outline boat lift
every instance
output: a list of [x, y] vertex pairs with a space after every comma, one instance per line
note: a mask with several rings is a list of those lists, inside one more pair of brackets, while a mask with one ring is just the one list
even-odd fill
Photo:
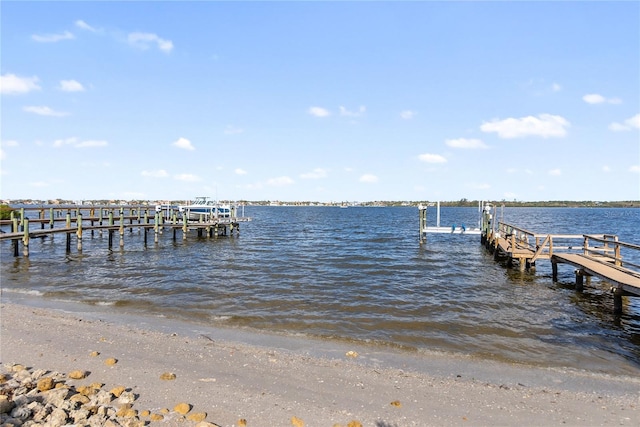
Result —
[[478, 214], [479, 218], [477, 227], [468, 227], [464, 224], [453, 224], [450, 226], [440, 226], [440, 203], [439, 201], [435, 203], [436, 209], [436, 226], [427, 226], [427, 208], [435, 206], [433, 202], [426, 205], [418, 205], [420, 222], [420, 243], [424, 243], [427, 233], [451, 234], [464, 235], [480, 235], [481, 231], [480, 224], [482, 212], [486, 209], [491, 209], [491, 205], [487, 203], [479, 202], [478, 207]]

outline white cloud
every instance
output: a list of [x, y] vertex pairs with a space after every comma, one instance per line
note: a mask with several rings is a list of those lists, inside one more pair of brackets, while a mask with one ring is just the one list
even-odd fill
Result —
[[549, 172], [547, 173], [552, 176], [560, 176], [562, 173], [560, 169], [558, 168], [547, 171]]
[[453, 148], [474, 149], [484, 149], [488, 148], [486, 144], [482, 140], [478, 139], [472, 139], [461, 138], [457, 139], [452, 139], [446, 140], [446, 145]]
[[40, 115], [47, 116], [57, 117], [61, 117], [69, 115], [69, 113], [56, 111], [46, 106], [27, 106], [22, 108], [24, 111]]
[[149, 171], [145, 170], [141, 172], [141, 175], [147, 177], [157, 178], [161, 178], [168, 177], [169, 175], [167, 171], [163, 169], [159, 169], [161, 170], [155, 170]]
[[201, 178], [193, 174], [176, 174], [178, 175], [174, 175], [174, 179], [181, 181], [190, 182], [194, 182], [201, 181]]
[[98, 147], [108, 146], [108, 142], [104, 140], [85, 140], [87, 141], [82, 141], [74, 146], [77, 148]]
[[240, 134], [244, 132], [244, 130], [231, 125], [229, 125], [225, 128], [224, 133], [225, 134], [231, 135], [234, 134]]
[[31, 186], [40, 188], [44, 187], [48, 187], [50, 184], [46, 182], [42, 181], [38, 181], [36, 182], [32, 182], [28, 184]]
[[247, 173], [248, 172], [240, 168], [236, 168], [234, 172], [238, 175], [246, 175]]
[[13, 74], [5, 74], [0, 76], [0, 93], [7, 94], [27, 93], [34, 90], [39, 90], [41, 89], [38, 83], [38, 77], [20, 77]]
[[378, 177], [372, 174], [363, 174], [359, 179], [360, 182], [367, 183], [374, 183], [378, 182]]
[[491, 188], [491, 187], [489, 184], [485, 183], [473, 183], [469, 185], [471, 188], [483, 190]]
[[353, 117], [359, 117], [363, 115], [366, 111], [366, 107], [361, 105], [357, 111], [350, 111], [345, 108], [346, 107], [340, 106], [339, 108], [341, 117], [342, 116]]
[[552, 91], [557, 92], [563, 89], [561, 85], [557, 83], [553, 83], [552, 86]]
[[178, 148], [184, 149], [187, 150], [195, 150], [195, 148], [189, 140], [185, 138], [181, 137], [176, 141], [172, 143], [172, 145]]
[[104, 140], [80, 140], [76, 137], [71, 137], [71, 138], [55, 140], [53, 144], [54, 147], [62, 147], [66, 145], [70, 145], [76, 148], [86, 148], [101, 147], [108, 146], [108, 142]]
[[625, 131], [633, 129], [633, 128], [640, 129], [640, 113], [634, 116], [627, 119], [622, 123], [623, 124], [615, 122], [609, 125], [609, 129], [613, 131]]
[[606, 103], [615, 104], [619, 104], [623, 101], [622, 100], [618, 98], [606, 98], [603, 96], [599, 94], [587, 94], [582, 97], [583, 101], [589, 104], [597, 104]]
[[280, 177], [272, 178], [267, 181], [267, 185], [274, 186], [284, 186], [293, 184], [294, 182], [290, 177], [286, 176], [284, 176]]
[[420, 161], [428, 163], [445, 163], [448, 161], [447, 160], [444, 156], [436, 154], [425, 153], [418, 156]]
[[610, 172], [611, 170], [611, 169], [608, 165], [604, 165], [602, 168], [603, 172]]
[[165, 40], [152, 33], [147, 33], [136, 32], [128, 34], [127, 40], [129, 44], [140, 49], [147, 50], [151, 45], [155, 44], [161, 50], [167, 53], [171, 52], [173, 48], [173, 43], [169, 40]]
[[86, 23], [85, 21], [81, 20], [77, 20], [75, 23], [76, 27], [81, 28], [81, 29], [93, 32], [97, 32], [98, 30], [95, 28]]
[[14, 140], [4, 140], [1, 142], [1, 146], [6, 147], [14, 147], [19, 146], [19, 145], [18, 141]]
[[321, 107], [310, 107], [308, 111], [308, 113], [316, 117], [326, 117], [330, 116], [331, 113], [327, 110]]
[[409, 120], [413, 118], [417, 115], [417, 112], [416, 112], [409, 110], [405, 110], [400, 113], [400, 116], [402, 119]]
[[80, 92], [85, 90], [85, 89], [82, 84], [78, 82], [75, 80], [61, 80], [60, 83], [59, 89], [63, 91], [70, 92]]
[[65, 31], [64, 33], [58, 34], [32, 35], [31, 37], [34, 41], [38, 42], [47, 43], [53, 43], [58, 42], [64, 40], [70, 40], [76, 38], [70, 31]]
[[317, 168], [312, 171], [300, 175], [300, 178], [305, 179], [318, 179], [325, 178], [327, 175], [327, 171], [321, 168]]
[[544, 138], [553, 137], [562, 137], [566, 135], [566, 128], [570, 127], [570, 123], [564, 118], [560, 116], [548, 114], [541, 114], [536, 117], [532, 116], [523, 117], [518, 119], [514, 118], [509, 118], [502, 120], [495, 119], [490, 122], [483, 123], [480, 128], [484, 132], [496, 132], [499, 137], [508, 139], [531, 136], [539, 136]]
[[629, 168], [629, 172], [636, 173], [640, 173], [640, 165], [633, 165]]

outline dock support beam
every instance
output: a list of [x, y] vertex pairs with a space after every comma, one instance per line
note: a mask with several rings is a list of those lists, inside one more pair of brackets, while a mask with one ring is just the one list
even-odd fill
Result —
[[623, 292], [624, 292], [622, 287], [617, 287], [612, 289], [614, 301], [614, 314], [618, 315], [622, 313], [623, 309], [622, 298]]
[[426, 206], [419, 205], [419, 210], [419, 240], [420, 244], [426, 243], [425, 242], [425, 233], [422, 231], [426, 228], [427, 218], [427, 210]]
[[576, 277], [575, 284], [575, 290], [578, 292], [582, 292], [584, 289], [584, 272], [581, 270], [576, 270], [575, 273]]

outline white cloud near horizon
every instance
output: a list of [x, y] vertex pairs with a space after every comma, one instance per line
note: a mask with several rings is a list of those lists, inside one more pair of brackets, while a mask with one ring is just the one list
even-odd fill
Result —
[[331, 113], [326, 109], [325, 108], [313, 106], [309, 108], [308, 113], [313, 116], [318, 117], [327, 117], [331, 115]]
[[0, 93], [7, 94], [18, 94], [27, 93], [34, 90], [40, 90], [41, 88], [38, 84], [39, 80], [37, 76], [29, 77], [20, 77], [14, 74], [7, 73], [0, 76]]
[[65, 31], [64, 33], [54, 34], [47, 34], [41, 35], [35, 34], [30, 37], [35, 41], [42, 43], [53, 43], [58, 42], [64, 40], [70, 40], [76, 38], [70, 31]]
[[442, 155], [427, 153], [423, 153], [425, 154], [420, 154], [418, 157], [420, 161], [427, 163], [446, 163], [447, 159], [443, 156]]
[[186, 173], [184, 174], [178, 174], [174, 175], [174, 179], [181, 181], [190, 182], [196, 182], [201, 181], [201, 178], [193, 174], [190, 174]]
[[359, 178], [359, 182], [366, 183], [377, 183], [379, 180], [377, 176], [372, 174], [364, 174]]
[[487, 149], [488, 147], [482, 140], [478, 139], [457, 138], [459, 139], [449, 139], [445, 141], [446, 145], [453, 148], [472, 149]]
[[155, 34], [151, 33], [134, 32], [128, 34], [127, 40], [130, 45], [143, 50], [149, 49], [152, 45], [156, 45], [160, 50], [164, 52], [169, 53], [173, 50], [173, 45], [172, 41], [163, 39]]
[[293, 184], [294, 182], [290, 177], [286, 176], [282, 176], [280, 177], [272, 178], [267, 180], [267, 185], [279, 187]]
[[327, 175], [327, 171], [321, 168], [317, 168], [313, 170], [313, 171], [301, 174], [299, 178], [306, 179], [318, 179], [325, 178]]
[[614, 122], [609, 125], [609, 129], [615, 132], [620, 131], [626, 131], [630, 130], [634, 128], [636, 129], [640, 129], [640, 113], [627, 119], [622, 123]]
[[599, 94], [587, 94], [582, 97], [583, 101], [589, 104], [603, 104], [601, 103], [619, 104], [623, 101], [619, 98], [607, 98]]
[[640, 165], [633, 165], [629, 168], [629, 172], [636, 173], [640, 173]]
[[547, 171], [549, 172], [547, 173], [552, 176], [560, 176], [562, 174], [561, 169], [558, 168]]
[[23, 106], [23, 111], [36, 114], [38, 115], [56, 117], [62, 117], [67, 116], [71, 113], [56, 111], [46, 106]]
[[189, 140], [185, 138], [181, 137], [179, 139], [172, 143], [172, 145], [178, 148], [192, 151], [196, 149], [195, 148]]
[[552, 137], [564, 137], [567, 132], [566, 128], [570, 127], [570, 123], [562, 116], [547, 114], [541, 114], [536, 117], [530, 116], [519, 118], [508, 118], [503, 120], [495, 119], [489, 122], [484, 122], [479, 128], [484, 132], [496, 132], [500, 138], [508, 139], [525, 137], [530, 136], [537, 136], [545, 138]]
[[85, 90], [84, 86], [82, 84], [75, 80], [61, 80], [60, 82], [59, 89], [66, 92], [80, 92]]
[[240, 168], [236, 168], [234, 171], [235, 174], [240, 175], [246, 175], [248, 172]]
[[157, 178], [161, 178], [168, 177], [169, 175], [167, 171], [163, 169], [158, 170], [150, 171], [145, 170], [141, 172], [141, 176], [148, 177]]

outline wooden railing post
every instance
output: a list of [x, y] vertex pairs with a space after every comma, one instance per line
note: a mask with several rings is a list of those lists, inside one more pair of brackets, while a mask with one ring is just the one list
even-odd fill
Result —
[[618, 242], [618, 237], [614, 235], [614, 243], [615, 247], [614, 251], [615, 263], [616, 266], [622, 266], [621, 253], [621, 246]]
[[29, 219], [24, 217], [23, 222], [24, 233], [23, 238], [23, 253], [25, 257], [29, 257]]
[[82, 215], [79, 211], [77, 218], [77, 248], [78, 252], [82, 252]]

